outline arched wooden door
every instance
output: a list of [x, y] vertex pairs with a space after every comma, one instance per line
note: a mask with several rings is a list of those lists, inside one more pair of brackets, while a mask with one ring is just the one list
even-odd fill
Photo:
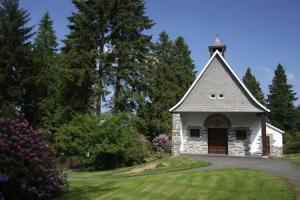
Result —
[[228, 130], [231, 126], [231, 122], [230, 121], [225, 115], [219, 114], [215, 114], [208, 116], [204, 124], [207, 127], [208, 131], [208, 153], [213, 154], [228, 154]]
[[208, 153], [213, 154], [227, 154], [228, 152], [228, 138], [227, 129], [223, 128], [209, 128], [208, 131]]

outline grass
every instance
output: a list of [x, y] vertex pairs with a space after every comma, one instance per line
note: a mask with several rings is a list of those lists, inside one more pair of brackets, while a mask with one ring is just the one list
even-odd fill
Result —
[[170, 158], [166, 158], [155, 161], [152, 163], [156, 164], [156, 167], [152, 169], [144, 171], [143, 174], [149, 174], [162, 173], [169, 172], [180, 171], [189, 169], [205, 167], [209, 165], [209, 163], [204, 161], [192, 159], [190, 159], [183, 157], [172, 157]]
[[181, 157], [177, 156], [179, 157], [170, 157], [161, 159], [151, 162], [151, 164], [155, 164], [155, 167], [151, 169], [146, 170], [141, 173], [134, 174], [130, 172], [137, 168], [140, 168], [145, 166], [149, 164], [147, 164], [131, 167], [127, 167], [113, 170], [105, 171], [91, 172], [84, 174], [86, 173], [78, 172], [72, 172], [69, 176], [73, 177], [77, 177], [80, 178], [83, 173], [85, 178], [93, 178], [114, 177], [140, 175], [147, 175], [159, 173], [173, 172], [178, 171], [186, 170], [196, 168], [205, 167], [209, 165], [209, 163], [204, 161], [185, 158], [186, 157]]
[[290, 160], [298, 166], [300, 167], [300, 153], [295, 153], [297, 154], [286, 154], [284, 157]]
[[244, 200], [253, 199], [258, 200], [262, 199], [283, 200], [290, 200], [295, 199], [295, 193], [291, 184], [284, 179], [275, 176], [269, 173], [254, 170], [242, 169], [196, 170], [184, 170], [208, 165], [201, 161], [187, 159], [180, 157], [156, 160], [156, 167], [142, 172], [137, 175], [127, 175], [133, 168], [125, 168], [117, 170], [102, 172], [76, 172], [69, 175], [70, 188], [68, 193], [58, 198], [57, 200], [77, 200], [81, 199], [90, 200], [113, 199], [132, 200], [138, 199], [149, 200], [155, 199], [164, 200], [191, 200], [195, 199], [206, 200], [239, 199]]

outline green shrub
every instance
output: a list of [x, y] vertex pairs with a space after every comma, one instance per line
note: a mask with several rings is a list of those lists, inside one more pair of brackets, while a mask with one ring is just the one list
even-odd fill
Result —
[[285, 154], [294, 153], [300, 153], [300, 132], [293, 133], [289, 132], [285, 132], [287, 133], [283, 134], [284, 140], [284, 152]]
[[56, 134], [56, 148], [67, 156], [75, 156], [78, 158], [80, 167], [92, 169], [107, 169], [138, 164], [144, 162], [149, 153], [150, 152], [141, 138], [135, 127], [135, 116], [127, 113], [120, 113], [118, 114], [104, 114], [99, 117], [91, 115], [78, 116], [68, 124], [61, 127]]
[[125, 154], [125, 164], [128, 166], [130, 166], [146, 162], [146, 158], [149, 157], [150, 153], [148, 145], [144, 141], [139, 138], [135, 138], [134, 140], [130, 142], [130, 144], [127, 148], [127, 150]]

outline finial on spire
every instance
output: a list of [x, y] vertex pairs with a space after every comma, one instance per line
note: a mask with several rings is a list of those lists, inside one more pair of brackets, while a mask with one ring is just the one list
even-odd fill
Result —
[[219, 38], [219, 34], [216, 34], [216, 38], [214, 42], [213, 41], [212, 45], [209, 46], [209, 50], [212, 57], [213, 52], [214, 53], [217, 49], [221, 54], [222, 52], [222, 56], [225, 57], [226, 46]]
[[220, 42], [219, 38], [219, 34], [216, 34], [216, 38], [215, 41], [216, 41]]

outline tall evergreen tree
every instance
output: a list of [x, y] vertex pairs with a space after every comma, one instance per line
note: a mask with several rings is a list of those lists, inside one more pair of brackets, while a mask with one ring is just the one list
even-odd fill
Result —
[[33, 66], [25, 82], [27, 88], [27, 92], [24, 96], [23, 110], [27, 119], [30, 121], [33, 126], [40, 128], [45, 128], [51, 126], [50, 121], [54, 114], [57, 107], [58, 83], [58, 76], [57, 57], [56, 50], [58, 45], [56, 41], [56, 37], [53, 28], [53, 22], [50, 17], [48, 11], [42, 18], [39, 25], [36, 37], [34, 41], [33, 50]]
[[195, 67], [191, 58], [189, 49], [181, 36], [175, 42], [171, 41], [166, 31], [159, 34], [159, 41], [154, 45], [152, 67], [151, 73], [148, 74], [148, 78], [150, 87], [148, 91], [148, 97], [146, 100], [146, 104], [140, 109], [138, 114], [144, 121], [141, 125], [141, 129], [150, 139], [161, 133], [170, 133], [171, 129], [171, 115], [168, 110], [178, 102], [193, 82], [195, 77]]
[[35, 39], [34, 46], [36, 51], [42, 55], [41, 58], [47, 59], [50, 57], [55, 56], [57, 50], [57, 46], [58, 46], [56, 39], [57, 40], [54, 29], [53, 28], [53, 22], [48, 12], [46, 12], [42, 18], [39, 24], [39, 29], [38, 27], [37, 35]]
[[107, 0], [91, 0], [89, 1], [73, 1], [74, 4], [78, 11], [69, 17], [69, 27], [71, 32], [65, 41], [66, 46], [64, 50], [63, 68], [65, 69], [65, 86], [63, 90], [63, 96], [66, 96], [65, 101], [66, 113], [83, 112], [93, 109], [98, 115], [101, 111], [102, 101], [107, 91], [106, 89], [109, 70], [108, 70], [107, 65], [105, 48], [108, 44], [109, 32], [109, 16], [111, 16], [111, 5], [113, 1]]
[[26, 76], [27, 71], [31, 65], [31, 46], [30, 42], [32, 27], [28, 27], [27, 23], [29, 20], [29, 14], [24, 9], [20, 9], [18, 0], [1, 0], [0, 3], [0, 86], [0, 115], [9, 115], [21, 107], [22, 97], [24, 89], [23, 88], [23, 81]]
[[296, 109], [296, 129], [299, 133], [300, 131], [300, 107], [299, 105]]
[[246, 86], [249, 90], [254, 96], [261, 104], [266, 105], [266, 103], [264, 99], [264, 95], [260, 87], [260, 83], [257, 81], [255, 77], [252, 73], [250, 69], [251, 68], [247, 68], [246, 72], [243, 78], [243, 81]]
[[115, 0], [113, 5], [111, 19], [111, 41], [112, 48], [111, 57], [113, 64], [113, 89], [114, 91], [112, 101], [112, 111], [115, 112], [132, 111], [136, 110], [139, 104], [143, 101], [144, 97], [143, 88], [145, 87], [144, 82], [144, 73], [146, 69], [146, 58], [150, 48], [151, 40], [151, 36], [145, 35], [144, 31], [152, 27], [153, 23], [145, 14], [145, 6], [143, 0]]
[[195, 78], [195, 66], [192, 59], [191, 58], [191, 53], [188, 46], [185, 42], [183, 37], [179, 37], [175, 40], [174, 47], [174, 58], [175, 56], [174, 62], [175, 62], [173, 66], [177, 68], [173, 71], [177, 74], [175, 76], [177, 80], [177, 84], [181, 87], [178, 87], [179, 91], [177, 93], [176, 100], [180, 99], [190, 86], [193, 82]]
[[275, 70], [275, 74], [273, 78], [272, 83], [269, 87], [268, 103], [268, 107], [271, 109], [270, 118], [271, 122], [276, 126], [285, 130], [291, 130], [295, 129], [295, 111], [294, 102], [297, 98], [296, 99], [296, 94], [293, 90], [292, 85], [288, 84], [287, 81], [287, 77], [284, 69], [282, 65], [280, 63]]

